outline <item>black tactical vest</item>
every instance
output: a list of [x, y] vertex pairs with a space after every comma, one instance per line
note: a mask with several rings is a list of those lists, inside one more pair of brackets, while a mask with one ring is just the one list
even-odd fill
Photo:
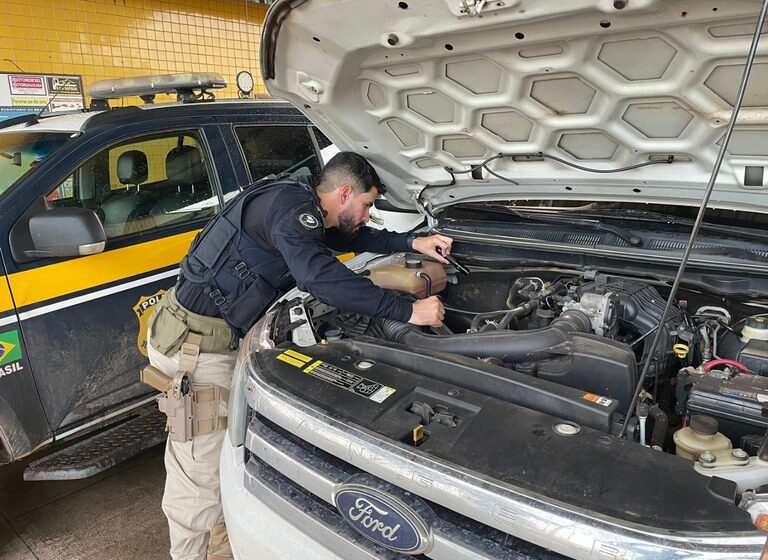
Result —
[[180, 267], [185, 280], [202, 288], [218, 308], [223, 318], [239, 336], [243, 336], [281, 292], [279, 281], [285, 269], [285, 263], [280, 253], [266, 250], [242, 229], [243, 208], [254, 198], [284, 187], [311, 189], [311, 187], [286, 175], [276, 177], [272, 175], [254, 184], [224, 206], [221, 212], [196, 237], [187, 256], [182, 261]]

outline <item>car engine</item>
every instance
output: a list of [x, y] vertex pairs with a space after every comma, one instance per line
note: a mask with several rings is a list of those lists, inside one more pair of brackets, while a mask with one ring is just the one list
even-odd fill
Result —
[[[664, 325], [656, 353], [650, 355], [651, 342], [659, 326], [669, 289], [665, 282], [617, 275], [596, 270], [476, 268], [468, 275], [419, 255], [399, 254], [370, 261], [363, 273], [378, 285], [415, 299], [439, 294], [447, 311], [444, 327], [428, 328], [336, 310], [310, 297], [286, 301], [273, 331], [275, 343], [290, 342], [301, 345], [348, 340], [374, 341], [406, 347], [420, 354], [461, 356], [464, 364], [470, 359], [478, 370], [504, 376], [516, 384], [516, 395], [525, 405], [577, 423], [581, 422], [616, 435], [629, 410], [645, 361], [651, 360], [628, 430], [630, 440], [687, 458], [711, 475], [719, 468], [744, 467], [743, 473], [759, 466], [768, 483], [768, 461], [748, 462], [751, 455], [759, 454], [768, 424], [768, 320], [760, 314], [757, 302], [730, 300], [692, 288], [682, 288]], [[604, 406], [600, 420], [587, 416], [576, 401], [587, 399]], [[562, 391], [563, 386], [577, 389], [577, 394]]]

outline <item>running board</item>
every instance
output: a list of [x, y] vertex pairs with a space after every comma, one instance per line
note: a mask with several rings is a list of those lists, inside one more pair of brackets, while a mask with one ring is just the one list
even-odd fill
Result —
[[39, 459], [29, 464], [23, 474], [24, 481], [64, 480], [81, 479], [92, 476], [131, 458], [165, 440], [167, 436], [165, 429], [165, 416], [156, 409], [131, 419], [94, 436]]

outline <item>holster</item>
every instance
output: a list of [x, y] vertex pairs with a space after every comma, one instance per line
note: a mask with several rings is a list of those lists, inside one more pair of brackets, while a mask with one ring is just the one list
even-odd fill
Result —
[[189, 381], [189, 377], [186, 371], [180, 371], [173, 377], [171, 388], [158, 400], [159, 410], [167, 415], [166, 430], [171, 441], [184, 442], [191, 441], [193, 434], [193, 398]]
[[229, 390], [213, 384], [200, 384], [190, 382], [190, 375], [197, 367], [197, 360], [199, 353], [199, 336], [189, 332], [180, 350], [179, 369], [172, 378], [150, 364], [139, 373], [141, 381], [150, 385], [163, 393], [158, 399], [159, 410], [167, 415], [166, 428], [170, 440], [183, 443], [191, 440], [194, 436], [207, 434], [227, 428], [227, 417], [219, 415], [219, 404], [228, 402]]
[[207, 434], [227, 428], [227, 416], [219, 416], [219, 405], [228, 401], [229, 391], [217, 385], [190, 383], [188, 374], [184, 371], [179, 371], [172, 379], [152, 366], [149, 366], [142, 371], [142, 380], [164, 393], [158, 399], [158, 408], [167, 416], [166, 429], [172, 441], [185, 442], [191, 440], [194, 436]]

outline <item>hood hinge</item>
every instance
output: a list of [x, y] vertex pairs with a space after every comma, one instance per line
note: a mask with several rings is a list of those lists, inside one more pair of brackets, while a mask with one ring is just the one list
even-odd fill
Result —
[[485, 6], [487, 0], [461, 0], [461, 11], [466, 14], [470, 16], [475, 16], [479, 15]]
[[422, 203], [421, 199], [421, 195], [425, 189], [423, 189], [417, 193], [413, 193], [412, 198], [417, 210], [426, 218], [428, 228], [432, 228], [436, 226], [438, 222], [437, 218], [433, 215], [426, 205]]

